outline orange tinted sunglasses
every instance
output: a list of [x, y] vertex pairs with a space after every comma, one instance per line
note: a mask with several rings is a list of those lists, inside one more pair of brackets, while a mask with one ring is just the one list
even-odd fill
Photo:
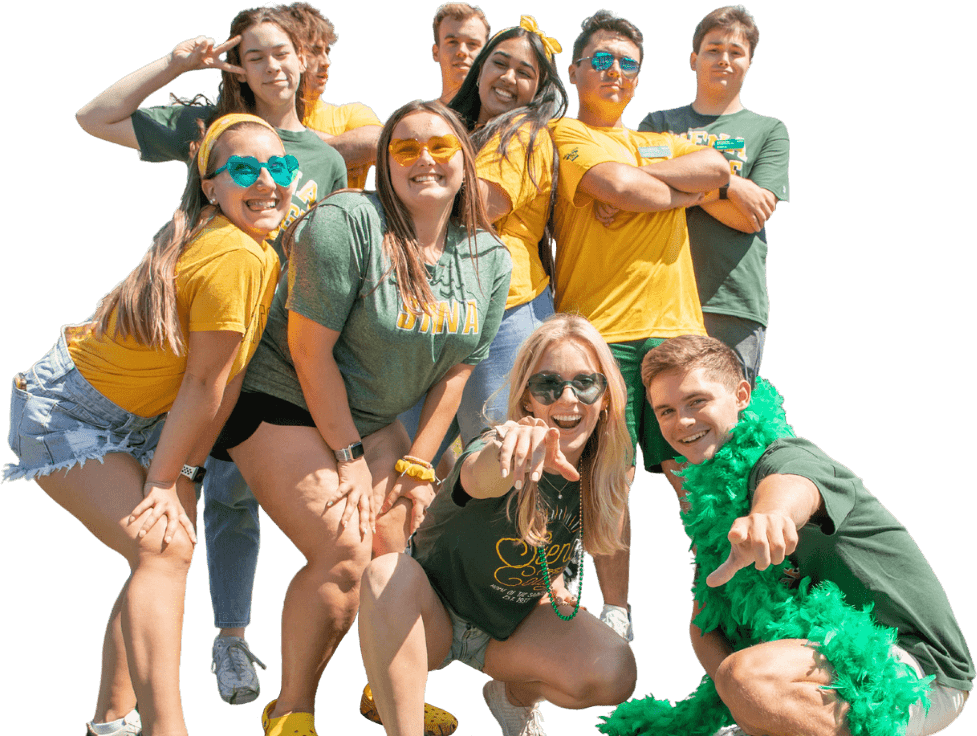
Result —
[[392, 158], [401, 166], [406, 167], [412, 165], [420, 157], [422, 150], [427, 150], [430, 156], [439, 164], [446, 164], [461, 148], [461, 144], [455, 135], [450, 134], [439, 136], [432, 136], [425, 142], [414, 139], [392, 139], [389, 145], [389, 152]]

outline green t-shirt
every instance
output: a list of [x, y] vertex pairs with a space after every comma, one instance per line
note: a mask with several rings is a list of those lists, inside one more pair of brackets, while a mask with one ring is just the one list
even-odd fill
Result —
[[[688, 232], [702, 311], [744, 318], [766, 325], [768, 318], [768, 301], [766, 281], [767, 238], [764, 229], [757, 233], [743, 233], [721, 223], [699, 206], [687, 210]], [[749, 179], [785, 201], [789, 198], [788, 168], [789, 144], [787, 129], [781, 121], [745, 110], [722, 116], [701, 115], [690, 106], [651, 113], [640, 123], [639, 131], [669, 132], [682, 136], [699, 145], [709, 145], [721, 151], [729, 161], [732, 173]]]
[[[342, 156], [310, 130], [292, 131], [277, 129], [286, 153], [296, 157], [300, 168], [290, 209], [279, 228], [268, 237], [282, 264], [286, 260], [281, 244], [281, 239], [289, 224], [310, 208], [312, 204], [334, 191], [347, 185], [345, 161]], [[131, 117], [142, 160], [154, 162], [177, 160], [189, 163], [190, 158], [189, 147], [191, 142], [202, 139], [201, 121], [204, 125], [216, 110], [212, 105], [179, 105], [139, 108]]]
[[849, 469], [834, 461], [808, 440], [787, 437], [771, 444], [752, 469], [747, 487], [751, 497], [760, 481], [772, 474], [797, 475], [815, 483], [824, 501], [824, 516], [799, 530], [799, 543], [791, 558], [800, 578], [811, 577], [813, 584], [829, 579], [839, 586], [849, 604], [859, 609], [871, 603], [878, 623], [898, 630], [898, 645], [914, 656], [926, 675], [933, 674], [942, 685], [970, 691], [975, 673], [973, 660], [940, 582], [908, 532]]
[[431, 289], [439, 304], [435, 316], [413, 316], [403, 306], [393, 272], [381, 245], [386, 224], [376, 194], [340, 193], [319, 205], [299, 226], [291, 253], [287, 283], [278, 287], [264, 335], [246, 376], [243, 390], [266, 393], [307, 408], [287, 344], [287, 311], [294, 311], [340, 334], [333, 352], [344, 381], [352, 417], [361, 437], [384, 427], [413, 405], [456, 364], [475, 365], [485, 358], [501, 321], [508, 289], [511, 261], [506, 246], [489, 233], [479, 232], [474, 239], [478, 257], [473, 256], [465, 229], [449, 223], [444, 252], [436, 266], [429, 266]]
[[[539, 600], [547, 591], [547, 583], [537, 557], [537, 550], [520, 541], [514, 519], [507, 518], [506, 507], [510, 494], [497, 498], [473, 499], [464, 491], [459, 477], [463, 460], [485, 445], [480, 438], [470, 443], [439, 491], [413, 541], [413, 556], [423, 568], [438, 596], [460, 616], [498, 640], [507, 639], [523, 619], [533, 611]], [[579, 527], [580, 483], [568, 481], [561, 476], [544, 473], [540, 485], [542, 499], [548, 511], [546, 558], [552, 580], [558, 577], [573, 554]]]

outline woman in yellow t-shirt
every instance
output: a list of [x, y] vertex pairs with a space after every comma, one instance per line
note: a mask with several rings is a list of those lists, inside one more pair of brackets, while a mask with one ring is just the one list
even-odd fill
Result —
[[[475, 59], [467, 77], [449, 107], [459, 113], [470, 130], [477, 154], [476, 167], [488, 216], [512, 256], [513, 270], [502, 323], [487, 357], [471, 375], [456, 418], [463, 444], [475, 438], [486, 425], [504, 419], [507, 396], [506, 380], [519, 346], [554, 310], [550, 281], [552, 254], [549, 223], [556, 178], [555, 151], [547, 125], [551, 119], [562, 116], [567, 106], [567, 96], [554, 64], [554, 55], [561, 50], [558, 43], [542, 34], [531, 17], [523, 15], [520, 25], [495, 34]], [[409, 432], [413, 436], [420, 412], [420, 404], [400, 417]]]
[[136, 269], [102, 301], [90, 323], [66, 329], [56, 345], [30, 369], [14, 377], [10, 446], [20, 461], [5, 468], [4, 479], [31, 478], [106, 545], [126, 558], [132, 571], [112, 609], [105, 646], [99, 701], [87, 733], [139, 733], [138, 700], [143, 718], [142, 733], [186, 734], [178, 685], [182, 620], [186, 575], [195, 542], [195, 486], [202, 478], [202, 464], [238, 393], [244, 369], [258, 343], [279, 272], [278, 260], [266, 239], [288, 212], [296, 165], [269, 124], [253, 115], [238, 114], [221, 117], [210, 127], [191, 166], [181, 205]]

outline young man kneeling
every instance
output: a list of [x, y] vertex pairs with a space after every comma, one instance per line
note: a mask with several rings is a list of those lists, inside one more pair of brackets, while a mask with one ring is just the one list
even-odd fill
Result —
[[642, 363], [642, 379], [665, 439], [691, 463], [685, 472], [690, 510], [682, 515], [697, 555], [692, 637], [695, 652], [736, 724], [729, 733], [802, 736], [844, 735], [852, 732], [899, 733], [908, 718], [907, 736], [921, 736], [942, 730], [958, 716], [973, 684], [974, 663], [942, 587], [907, 530], [864, 487], [860, 479], [809, 441], [795, 437], [784, 417], [776, 391], [763, 380], [753, 392], [733, 351], [711, 337], [684, 336], [671, 339], [650, 351]]

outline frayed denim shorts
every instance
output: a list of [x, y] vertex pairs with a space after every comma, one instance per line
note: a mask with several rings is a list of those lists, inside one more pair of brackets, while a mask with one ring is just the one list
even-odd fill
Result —
[[148, 418], [129, 413], [102, 395], [78, 371], [71, 361], [63, 333], [51, 350], [28, 370], [15, 376], [12, 389], [9, 444], [19, 461], [4, 467], [3, 480], [31, 479], [95, 459], [101, 462], [105, 454], [118, 452], [130, 454], [148, 468], [166, 415]]

